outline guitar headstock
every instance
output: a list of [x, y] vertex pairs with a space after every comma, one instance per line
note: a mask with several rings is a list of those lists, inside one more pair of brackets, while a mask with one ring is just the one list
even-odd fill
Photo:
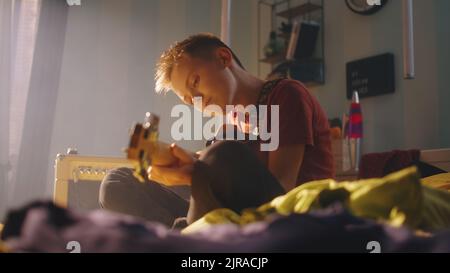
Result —
[[155, 147], [157, 145], [158, 137], [158, 133], [159, 117], [156, 115], [150, 113], [146, 113], [146, 119], [144, 123], [138, 123], [134, 125], [130, 132], [130, 139], [129, 144], [127, 150], [126, 148], [127, 157], [130, 161], [134, 162], [135, 168], [134, 174], [137, 179], [141, 182], [145, 182], [147, 175], [147, 170], [151, 164], [152, 153], [156, 150]]

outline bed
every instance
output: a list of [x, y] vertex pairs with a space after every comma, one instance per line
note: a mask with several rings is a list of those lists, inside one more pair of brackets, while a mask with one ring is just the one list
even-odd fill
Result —
[[[133, 164], [125, 158], [106, 157], [96, 156], [87, 156], [74, 153], [58, 154], [55, 161], [55, 169], [54, 192], [53, 199], [56, 204], [65, 207], [69, 207], [80, 210], [85, 211], [99, 208], [98, 199], [98, 195], [100, 183], [108, 170], [121, 167], [127, 167], [132, 168]], [[450, 149], [437, 149], [433, 150], [423, 150], [420, 155], [421, 161], [425, 162], [444, 170], [450, 173]], [[337, 172], [337, 181], [347, 181], [356, 179], [357, 174], [353, 172]], [[183, 197], [188, 199], [189, 191], [184, 187], [174, 187], [172, 189]]]

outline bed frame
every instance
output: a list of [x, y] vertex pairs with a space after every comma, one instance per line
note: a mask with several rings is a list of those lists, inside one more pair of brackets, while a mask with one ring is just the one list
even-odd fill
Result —
[[421, 151], [420, 159], [424, 162], [437, 167], [445, 171], [450, 172], [450, 149], [436, 149], [434, 150], [425, 150]]

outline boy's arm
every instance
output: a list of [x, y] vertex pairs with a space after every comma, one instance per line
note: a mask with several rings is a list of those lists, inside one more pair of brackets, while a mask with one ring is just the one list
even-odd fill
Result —
[[303, 161], [305, 146], [304, 144], [293, 144], [280, 147], [276, 150], [269, 153], [269, 160], [268, 167], [271, 172], [278, 180], [284, 188], [286, 192], [292, 190], [296, 185], [297, 178], [301, 165]]

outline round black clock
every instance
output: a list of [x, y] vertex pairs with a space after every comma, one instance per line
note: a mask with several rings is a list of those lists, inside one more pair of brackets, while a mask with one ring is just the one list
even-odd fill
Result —
[[389, 0], [345, 0], [346, 4], [347, 5], [349, 9], [358, 14], [365, 15], [370, 15], [375, 13], [381, 9], [387, 2]]

